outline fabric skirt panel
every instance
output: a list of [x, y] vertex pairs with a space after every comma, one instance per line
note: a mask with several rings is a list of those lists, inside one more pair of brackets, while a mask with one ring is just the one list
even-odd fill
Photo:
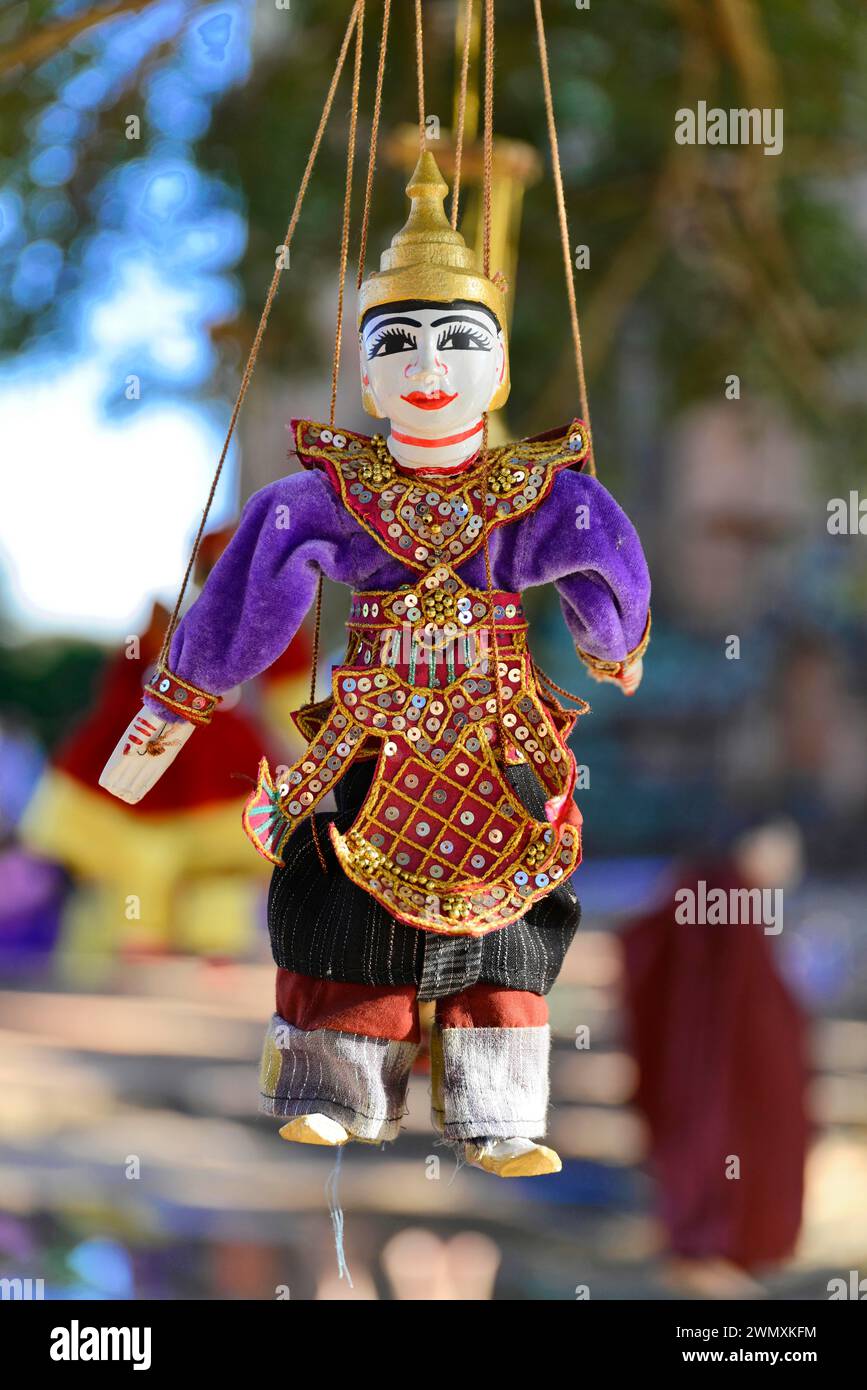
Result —
[[[288, 843], [285, 866], [274, 870], [269, 893], [268, 922], [275, 964], [286, 970], [323, 979], [374, 985], [415, 985], [421, 1000], [439, 999], [481, 982], [545, 994], [551, 989], [580, 922], [580, 906], [570, 882], [560, 884], [520, 921], [475, 938], [428, 933], [399, 922], [342, 872], [326, 829], [332, 820], [343, 834], [351, 826], [371, 779], [372, 767], [352, 768], [337, 789], [337, 813], [316, 815], [318, 835], [326, 867], [323, 873], [309, 821], [303, 824]], [[532, 814], [544, 814], [542, 795], [531, 772], [524, 767], [507, 771], [517, 796]]]

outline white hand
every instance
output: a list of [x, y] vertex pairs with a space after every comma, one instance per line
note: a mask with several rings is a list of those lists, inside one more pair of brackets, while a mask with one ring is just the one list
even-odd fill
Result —
[[195, 725], [186, 720], [176, 723], [166, 722], [144, 705], [118, 742], [99, 779], [99, 785], [128, 804], [135, 804], [142, 799], [173, 761], [194, 730]]
[[619, 681], [624, 694], [629, 696], [635, 693], [641, 682], [643, 674], [643, 660], [639, 658], [625, 668]]

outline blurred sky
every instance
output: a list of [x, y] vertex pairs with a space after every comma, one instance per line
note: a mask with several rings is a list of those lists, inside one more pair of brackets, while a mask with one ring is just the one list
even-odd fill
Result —
[[[76, 632], [109, 638], [135, 632], [153, 593], [171, 595], [177, 588], [189, 548], [190, 525], [206, 496], [220, 446], [219, 432], [201, 411], [170, 403], [131, 411], [131, 419], [107, 418], [103, 406], [107, 383], [104, 371], [92, 359], [80, 358], [75, 364], [43, 362], [31, 369], [4, 373], [0, 397], [0, 430], [8, 463], [0, 530], [4, 614], [23, 632]], [[231, 469], [212, 513], [217, 522], [233, 511]]]
[[[216, 361], [208, 326], [237, 314], [237, 294], [231, 271], [245, 251], [246, 223], [236, 193], [195, 167], [194, 144], [209, 127], [213, 100], [249, 73], [249, 0], [197, 8], [171, 0], [87, 33], [74, 44], [90, 58], [84, 67], [65, 52], [43, 65], [46, 101], [33, 115], [34, 153], [27, 174], [43, 192], [37, 238], [23, 225], [21, 197], [13, 182], [0, 187], [0, 254], [8, 271], [11, 308], [26, 312], [45, 310], [54, 329], [43, 349], [0, 369], [0, 437], [6, 462], [0, 524], [0, 598], [4, 615], [21, 635], [43, 631], [122, 637], [140, 620], [154, 592], [168, 598], [176, 590], [220, 449], [229, 402], [203, 403], [198, 391], [213, 377]], [[77, 151], [101, 107], [116, 106], [131, 73], [146, 55], [154, 59], [139, 96], [131, 94], [129, 114], [140, 116], [140, 156], [107, 170], [93, 196], [92, 221], [84, 228], [68, 263], [51, 236], [74, 212], [64, 190], [76, 169]], [[231, 455], [212, 514], [215, 525], [228, 517], [235, 507], [234, 459]], [[77, 2], [56, 5], [57, 18], [84, 8]], [[165, 57], [158, 46], [174, 39]]]

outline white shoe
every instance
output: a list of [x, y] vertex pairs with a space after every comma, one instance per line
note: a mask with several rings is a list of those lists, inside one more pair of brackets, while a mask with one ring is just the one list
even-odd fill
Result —
[[467, 1163], [504, 1178], [542, 1175], [561, 1172], [562, 1164], [558, 1154], [553, 1149], [524, 1138], [509, 1138], [468, 1143], [463, 1146]]
[[315, 1113], [295, 1117], [286, 1123], [279, 1131], [280, 1137], [288, 1141], [308, 1144], [338, 1147], [347, 1143], [350, 1137], [348, 1131], [338, 1122], [323, 1114]]

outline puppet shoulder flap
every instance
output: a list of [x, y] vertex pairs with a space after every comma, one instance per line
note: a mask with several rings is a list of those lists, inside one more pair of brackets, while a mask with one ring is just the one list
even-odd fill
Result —
[[[494, 470], [498, 468], [506, 475], [528, 468], [537, 476], [553, 481], [553, 475], [562, 468], [572, 468], [578, 471], [592, 472], [592, 453], [589, 431], [581, 418], [575, 417], [568, 426], [553, 429], [545, 433], [508, 443], [491, 451], [490, 457]], [[503, 481], [510, 481], [505, 475]]]
[[589, 432], [581, 419], [575, 418], [566, 428], [561, 427], [531, 438], [511, 442], [490, 451], [486, 478], [490, 492], [496, 500], [493, 524], [500, 525], [514, 520], [539, 506], [550, 495], [558, 472], [567, 468], [588, 472], [592, 472], [592, 458]]
[[362, 462], [372, 462], [377, 456], [373, 440], [367, 435], [308, 420], [293, 420], [291, 424], [293, 441], [292, 450], [306, 469], [329, 467], [339, 476], [348, 469], [355, 470]]

